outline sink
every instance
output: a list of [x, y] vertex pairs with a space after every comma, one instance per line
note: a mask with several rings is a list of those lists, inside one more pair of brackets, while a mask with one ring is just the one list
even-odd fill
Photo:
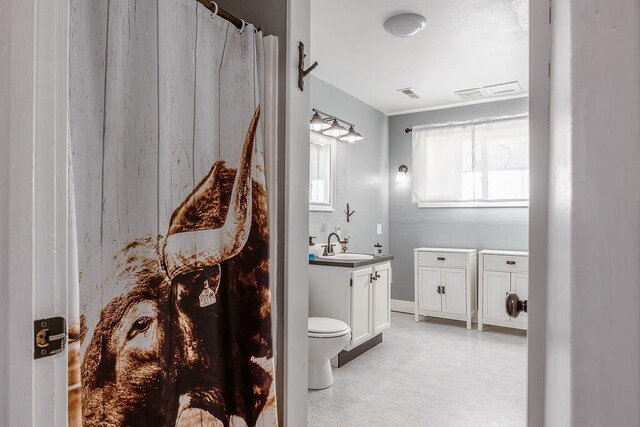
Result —
[[340, 261], [338, 260], [349, 261], [353, 261], [368, 260], [373, 258], [373, 255], [366, 254], [348, 253], [339, 253], [332, 256], [317, 256], [317, 258], [327, 260], [333, 260]]

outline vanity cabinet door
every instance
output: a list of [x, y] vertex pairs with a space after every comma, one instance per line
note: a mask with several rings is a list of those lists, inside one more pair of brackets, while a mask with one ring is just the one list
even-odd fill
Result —
[[374, 266], [373, 275], [378, 278], [372, 282], [373, 302], [373, 318], [374, 330], [373, 334], [375, 335], [390, 327], [390, 296], [391, 274], [391, 268], [390, 263]]
[[467, 297], [465, 275], [465, 269], [455, 269], [443, 268], [441, 273], [442, 277], [442, 311], [446, 313], [455, 314], [467, 314], [466, 301]]
[[441, 269], [434, 267], [419, 267], [418, 271], [419, 289], [419, 307], [421, 310], [438, 311], [442, 311], [442, 300], [441, 295], [438, 289], [441, 285]]
[[357, 270], [352, 272], [351, 283], [351, 320], [350, 324], [352, 333], [352, 339], [351, 346], [354, 347], [366, 341], [372, 337], [372, 287], [371, 282], [372, 268], [365, 268], [367, 269]]
[[483, 303], [483, 317], [485, 318], [505, 321], [509, 321], [509, 317], [506, 313], [505, 306], [505, 296], [510, 290], [511, 273], [507, 272], [487, 271], [483, 271], [483, 289], [482, 293]]

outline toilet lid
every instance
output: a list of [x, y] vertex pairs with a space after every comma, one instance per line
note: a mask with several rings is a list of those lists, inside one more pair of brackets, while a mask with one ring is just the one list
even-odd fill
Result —
[[339, 320], [330, 318], [318, 317], [312, 317], [308, 319], [308, 332], [313, 334], [330, 335], [346, 332], [349, 328], [347, 324]]

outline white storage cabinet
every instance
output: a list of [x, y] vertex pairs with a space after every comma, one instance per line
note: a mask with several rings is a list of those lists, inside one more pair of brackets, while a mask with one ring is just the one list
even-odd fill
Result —
[[484, 250], [479, 252], [479, 303], [478, 330], [482, 331], [485, 324], [526, 330], [528, 323], [527, 313], [521, 312], [517, 318], [511, 318], [507, 315], [505, 307], [505, 297], [508, 292], [516, 292], [521, 300], [528, 299], [528, 252], [512, 251]]
[[309, 317], [327, 317], [340, 320], [351, 326], [352, 338], [345, 350], [350, 350], [362, 344], [390, 327], [390, 289], [392, 281], [392, 272], [391, 265], [389, 261], [356, 268], [314, 265], [309, 266], [310, 276]]
[[474, 322], [477, 314], [477, 282], [476, 278], [477, 264], [477, 249], [423, 248], [415, 248], [414, 253], [415, 307], [415, 322], [419, 321], [420, 316], [426, 316], [466, 321], [467, 329], [471, 329], [472, 322]]

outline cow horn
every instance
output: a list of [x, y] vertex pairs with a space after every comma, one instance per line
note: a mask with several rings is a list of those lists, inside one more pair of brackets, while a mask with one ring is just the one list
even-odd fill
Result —
[[[191, 228], [183, 225], [188, 219], [191, 210], [206, 217], [210, 217], [212, 212], [197, 212], [197, 207], [207, 205], [207, 196], [216, 186], [218, 167], [222, 162], [217, 162], [209, 173], [194, 190], [172, 216], [171, 223], [163, 249], [163, 257], [168, 276], [172, 279], [181, 274], [217, 264], [238, 254], [242, 249], [247, 241], [251, 225], [252, 211], [252, 173], [253, 165], [252, 158], [255, 135], [260, 114], [260, 106], [255, 111], [244, 142], [240, 162], [236, 173], [228, 210], [224, 223], [220, 228], [202, 228], [201, 224], [191, 224]], [[203, 222], [208, 222], [204, 217]]]

